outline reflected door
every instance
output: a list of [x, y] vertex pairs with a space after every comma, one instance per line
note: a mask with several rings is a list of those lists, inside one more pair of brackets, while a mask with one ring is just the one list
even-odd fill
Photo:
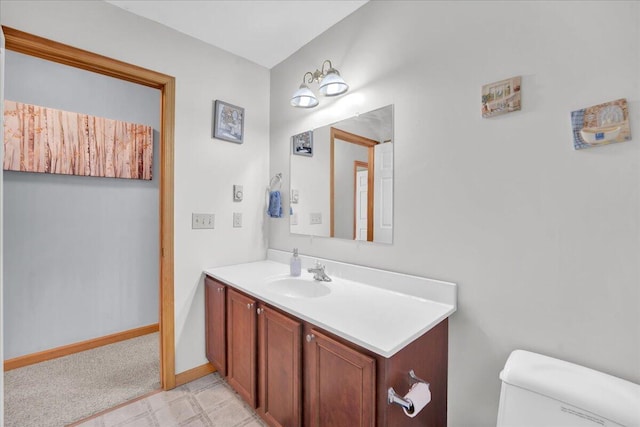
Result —
[[369, 176], [366, 164], [364, 165], [364, 169], [358, 169], [358, 165], [356, 162], [356, 175], [355, 179], [356, 183], [355, 188], [355, 210], [354, 239], [366, 241], [367, 237], [368, 211], [369, 211], [368, 196], [368, 176]]
[[374, 202], [374, 241], [384, 243], [392, 243], [393, 225], [393, 143], [385, 143], [374, 146], [375, 156], [374, 189], [375, 193]]

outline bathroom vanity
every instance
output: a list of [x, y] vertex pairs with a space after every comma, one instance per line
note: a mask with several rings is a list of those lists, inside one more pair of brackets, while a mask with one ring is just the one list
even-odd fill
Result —
[[[449, 283], [327, 260], [320, 260], [333, 280], [329, 282], [317, 282], [307, 270], [317, 259], [302, 256], [303, 272], [299, 278], [289, 277], [288, 253], [269, 250], [267, 260], [205, 270], [206, 330], [206, 357], [234, 389], [269, 425], [277, 426], [446, 426], [448, 316], [456, 310], [456, 285]], [[410, 370], [430, 384], [431, 402], [413, 418], [408, 417], [400, 406], [388, 403], [388, 391], [391, 386], [401, 397], [410, 389]]]

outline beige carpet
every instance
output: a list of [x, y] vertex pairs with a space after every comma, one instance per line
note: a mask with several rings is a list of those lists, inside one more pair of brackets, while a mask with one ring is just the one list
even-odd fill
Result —
[[10, 371], [4, 373], [5, 427], [62, 427], [119, 404], [159, 388], [159, 333], [155, 333]]

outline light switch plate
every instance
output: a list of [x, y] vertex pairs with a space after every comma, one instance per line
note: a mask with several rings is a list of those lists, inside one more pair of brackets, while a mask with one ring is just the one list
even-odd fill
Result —
[[234, 202], [241, 202], [243, 199], [243, 186], [241, 185], [233, 185], [233, 198]]
[[299, 201], [299, 191], [296, 189], [292, 189], [291, 192], [291, 203], [293, 204], [297, 204]]
[[216, 215], [212, 214], [192, 213], [192, 229], [214, 229], [215, 221], [215, 216]]

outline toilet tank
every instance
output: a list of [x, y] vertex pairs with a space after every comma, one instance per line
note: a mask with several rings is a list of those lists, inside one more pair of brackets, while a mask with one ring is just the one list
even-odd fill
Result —
[[611, 426], [640, 427], [640, 386], [625, 380], [574, 364], [523, 350], [516, 350], [511, 353], [500, 375], [502, 382], [497, 427], [586, 427]]

